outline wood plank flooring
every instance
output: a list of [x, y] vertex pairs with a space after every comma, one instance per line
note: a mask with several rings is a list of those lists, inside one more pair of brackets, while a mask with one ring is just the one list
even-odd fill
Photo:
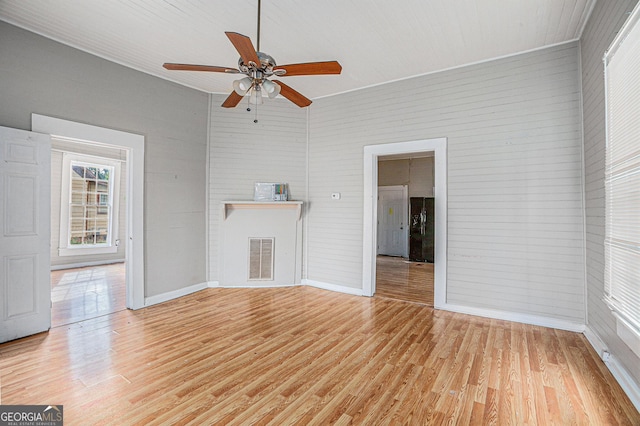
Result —
[[52, 323], [53, 327], [69, 324], [112, 313], [126, 309], [125, 270], [125, 263], [113, 264], [51, 271]]
[[498, 425], [547, 424], [640, 425], [640, 416], [582, 334], [440, 311], [418, 304], [387, 299], [352, 296], [306, 287], [271, 289], [207, 289], [179, 299], [137, 311], [123, 311], [51, 330], [50, 332], [0, 345], [0, 395], [2, 404], [64, 404], [65, 425], [270, 424], [275, 425], [382, 424], [494, 424]]
[[434, 305], [434, 264], [430, 263], [414, 262], [409, 261], [401, 257], [383, 256], [377, 256], [376, 265], [376, 289], [375, 296], [384, 297], [424, 304], [433, 307]]

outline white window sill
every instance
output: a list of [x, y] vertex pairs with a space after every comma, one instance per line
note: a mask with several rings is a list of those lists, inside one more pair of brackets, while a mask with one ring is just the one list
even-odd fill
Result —
[[617, 334], [624, 343], [640, 358], [640, 332], [634, 327], [630, 324], [621, 316], [615, 312], [613, 312], [617, 324], [616, 329]]

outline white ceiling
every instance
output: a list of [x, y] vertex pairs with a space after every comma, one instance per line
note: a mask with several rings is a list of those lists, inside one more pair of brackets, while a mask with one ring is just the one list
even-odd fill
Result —
[[[312, 99], [539, 48], [579, 38], [596, 0], [372, 0], [262, 0], [261, 50], [273, 56], [278, 64], [338, 60], [344, 68], [341, 75], [289, 77], [285, 80], [287, 84]], [[13, 24], [128, 67], [210, 93], [229, 93], [237, 76], [217, 73], [169, 71], [161, 67], [164, 62], [174, 62], [236, 67], [239, 56], [224, 33], [231, 30], [248, 36], [256, 43], [257, 0], [0, 0], [0, 19]]]

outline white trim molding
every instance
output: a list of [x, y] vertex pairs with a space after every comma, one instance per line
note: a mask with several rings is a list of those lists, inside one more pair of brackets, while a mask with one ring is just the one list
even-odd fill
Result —
[[204, 282], [198, 284], [172, 291], [153, 296], [147, 297], [145, 299], [144, 307], [147, 307], [182, 297], [205, 289], [209, 287], [208, 282]]
[[101, 266], [114, 264], [121, 263], [125, 263], [126, 260], [123, 258], [118, 259], [104, 260], [86, 262], [80, 262], [68, 264], [56, 265], [51, 265], [51, 271], [70, 269], [77, 268], [97, 266]]
[[616, 319], [616, 332], [619, 338], [633, 351], [636, 356], [640, 357], [640, 333], [635, 326], [629, 323], [624, 316], [618, 314], [616, 311], [611, 312]]
[[596, 332], [592, 330], [588, 325], [584, 331], [585, 337], [603, 361], [623, 390], [629, 398], [637, 410], [640, 411], [640, 386], [614, 355], [610, 353], [608, 348]]
[[145, 306], [144, 223], [144, 154], [145, 136], [46, 116], [32, 113], [32, 131], [48, 134], [61, 138], [69, 138], [89, 144], [117, 147], [126, 151], [127, 179], [126, 192], [127, 206], [126, 219], [127, 223], [126, 248], [126, 306], [131, 309], [138, 309]]
[[541, 316], [491, 309], [474, 307], [451, 304], [444, 304], [441, 309], [449, 311], [489, 318], [509, 321], [564, 330], [569, 331], [582, 333], [586, 330], [584, 324], [565, 320]]
[[362, 293], [366, 296], [372, 296], [375, 292], [375, 287], [377, 244], [377, 214], [378, 158], [386, 155], [409, 154], [424, 152], [434, 152], [435, 185], [434, 189], [435, 207], [435, 261], [434, 284], [434, 305], [436, 309], [445, 309], [446, 299], [447, 249], [447, 138], [438, 138], [386, 144], [364, 146], [364, 194], [363, 227], [363, 274]]
[[303, 279], [301, 283], [303, 285], [309, 286], [321, 289], [337, 292], [353, 295], [360, 296], [364, 295], [362, 290], [358, 288], [354, 288], [341, 285], [334, 284], [317, 281], [307, 279]]
[[294, 287], [299, 284], [288, 284], [266, 285], [249, 285], [245, 283], [236, 285], [219, 285], [215, 288], [235, 289], [234, 288], [254, 289], [277, 288], [281, 288]]

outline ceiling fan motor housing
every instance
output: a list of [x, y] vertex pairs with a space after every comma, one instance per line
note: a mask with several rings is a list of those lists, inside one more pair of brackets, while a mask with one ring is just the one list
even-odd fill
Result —
[[261, 52], [256, 52], [258, 57], [260, 61], [260, 64], [256, 64], [256, 67], [244, 63], [244, 62], [241, 56], [238, 61], [238, 66], [240, 70], [244, 73], [250, 73], [251, 69], [254, 68], [261, 70], [265, 74], [269, 75], [273, 74], [273, 69], [276, 65], [275, 59], [271, 56], [265, 53]]

